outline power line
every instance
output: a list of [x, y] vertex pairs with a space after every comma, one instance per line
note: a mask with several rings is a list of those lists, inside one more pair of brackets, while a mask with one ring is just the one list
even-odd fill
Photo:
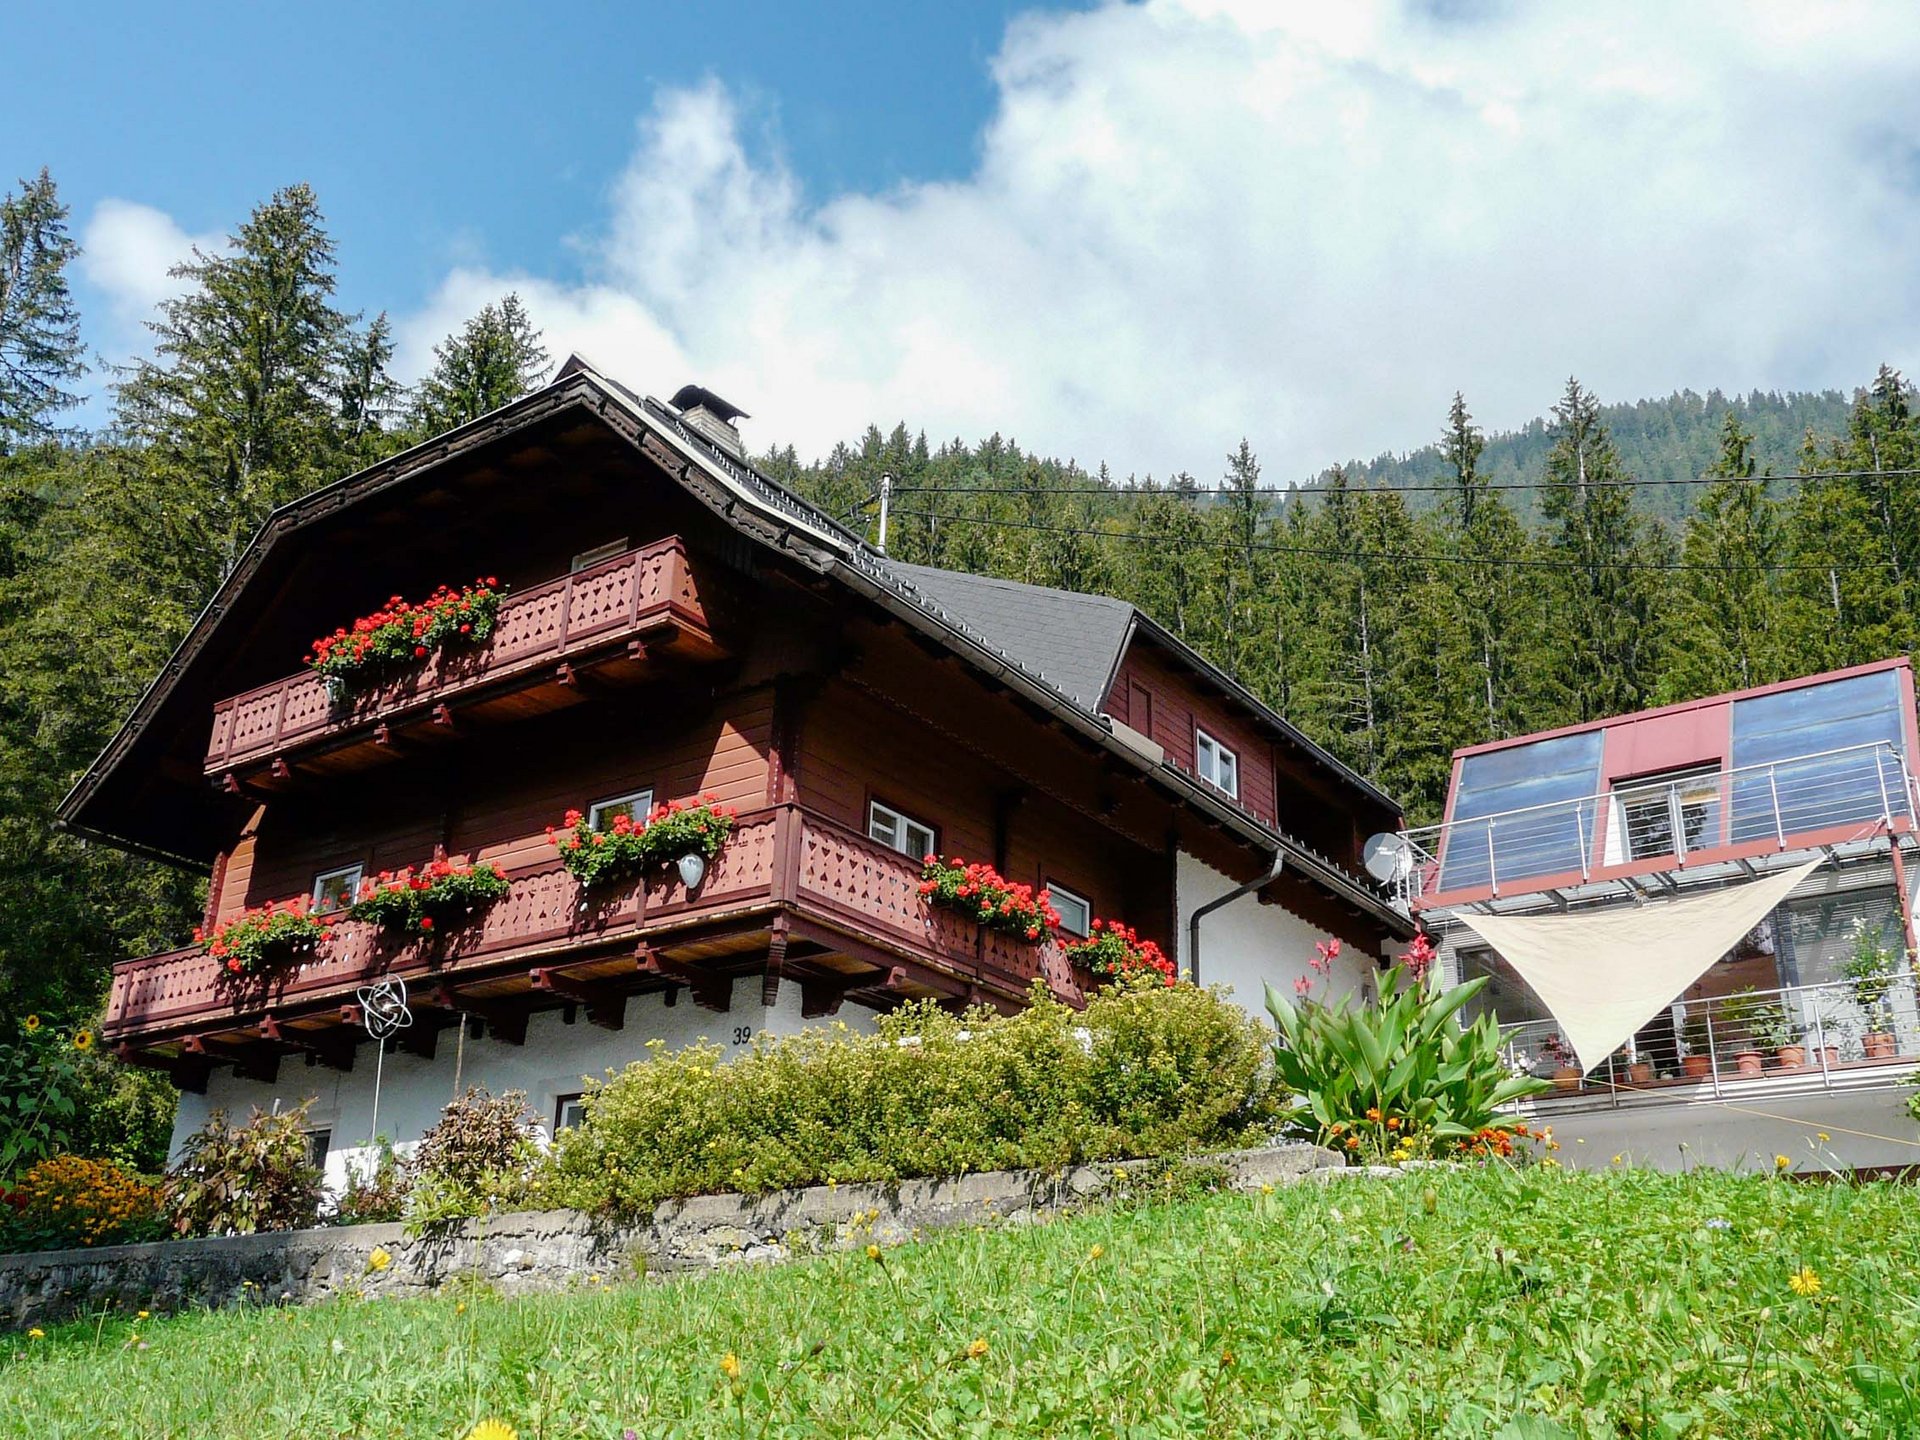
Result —
[[1253, 550], [1347, 560], [1376, 560], [1398, 563], [1470, 564], [1567, 571], [1614, 569], [1672, 572], [1704, 571], [1721, 572], [1836, 572], [1879, 567], [1881, 562], [1849, 562], [1845, 563], [1793, 562], [1765, 565], [1708, 564], [1679, 561], [1604, 561], [1587, 564], [1535, 557], [1463, 555], [1408, 551], [1345, 551], [1324, 547], [1292, 545], [1269, 541], [1240, 542], [1229, 538], [1186, 537], [1002, 519], [988, 516], [949, 515], [930, 512], [896, 512], [896, 519], [933, 521], [1144, 543], [1157, 546], [1208, 547], [1229, 550]]
[[[1334, 492], [1317, 485], [1193, 488], [1129, 488], [1117, 485], [1095, 483], [1054, 486], [894, 486], [893, 494], [1003, 495], [1013, 497], [1036, 495], [1102, 495], [1120, 499], [1156, 496], [1183, 498], [1230, 496], [1238, 494], [1324, 496]], [[1591, 489], [1708, 485], [1727, 483], [1766, 484], [1772, 482], [1847, 479], [1886, 479], [1920, 477], [1920, 467], [1879, 470], [1850, 470], [1743, 476], [1704, 475], [1663, 479], [1590, 480], [1584, 483]], [[1350, 486], [1348, 493], [1460, 494], [1458, 484], [1382, 485], [1360, 484]], [[1544, 491], [1550, 482], [1484, 482], [1471, 493]]]

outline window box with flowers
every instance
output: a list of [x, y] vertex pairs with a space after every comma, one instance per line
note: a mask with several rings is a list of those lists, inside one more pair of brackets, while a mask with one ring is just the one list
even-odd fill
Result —
[[492, 864], [461, 866], [440, 859], [417, 870], [384, 871], [362, 883], [355, 905], [347, 912], [350, 919], [369, 922], [388, 930], [421, 935], [442, 933], [468, 921], [482, 909], [504, 896], [511, 886], [501, 870]]
[[736, 812], [708, 794], [696, 802], [674, 800], [653, 807], [638, 825], [629, 814], [616, 813], [605, 829], [597, 829], [579, 809], [567, 811], [562, 827], [548, 827], [548, 839], [557, 847], [563, 866], [589, 891], [631, 880], [652, 868], [676, 863], [689, 889], [697, 888], [708, 865], [724, 846], [735, 823]]
[[334, 917], [311, 915], [304, 897], [286, 903], [274, 902], [248, 909], [208, 930], [196, 927], [193, 938], [231, 975], [251, 974], [294, 961], [298, 957], [316, 952], [330, 932]]
[[1174, 964], [1154, 941], [1141, 938], [1135, 930], [1117, 921], [1093, 919], [1088, 938], [1066, 945], [1066, 956], [1073, 965], [1084, 968], [1097, 980], [1103, 982], [1123, 981], [1138, 975], [1158, 976], [1167, 987], [1175, 984], [1177, 976]]
[[990, 866], [930, 855], [924, 859], [919, 893], [932, 905], [952, 910], [986, 927], [1036, 944], [1057, 935], [1061, 919], [1051, 904], [1049, 891], [1009, 881]]
[[497, 580], [487, 577], [458, 589], [443, 584], [425, 601], [417, 604], [393, 595], [381, 609], [312, 642], [307, 664], [326, 678], [330, 695], [338, 699], [423, 663], [439, 650], [477, 647], [491, 637], [501, 596]]

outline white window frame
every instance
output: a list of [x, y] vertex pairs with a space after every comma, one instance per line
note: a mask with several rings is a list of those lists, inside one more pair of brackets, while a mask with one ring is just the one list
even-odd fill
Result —
[[627, 537], [621, 538], [578, 553], [571, 559], [570, 572], [576, 574], [619, 556], [631, 548]]
[[[563, 1130], [573, 1128], [585, 1120], [583, 1093], [575, 1093], [555, 1095], [552, 1135], [556, 1138]], [[575, 1113], [575, 1118], [570, 1121], [566, 1118], [571, 1110]]]
[[1195, 767], [1198, 777], [1236, 800], [1239, 795], [1238, 753], [1200, 727], [1195, 726]]
[[609, 811], [622, 806], [629, 806], [636, 828], [644, 826], [653, 807], [653, 789], [649, 787], [593, 802], [589, 807], [587, 821], [589, 830], [598, 832], [611, 827], [601, 825], [601, 817]]
[[[364, 865], [357, 863], [321, 872], [315, 875], [310, 894], [310, 908], [317, 912], [330, 908], [346, 909], [352, 906], [359, 898], [359, 891], [364, 879]], [[323, 893], [329, 881], [345, 880], [346, 901], [336, 907], [323, 906]]]
[[[1054, 908], [1061, 916], [1061, 931], [1077, 938], [1085, 938], [1090, 935], [1093, 916], [1091, 904], [1088, 898], [1048, 880], [1046, 887]], [[1085, 918], [1076, 929], [1061, 902], [1064, 898], [1070, 906], [1078, 906]]]
[[[869, 800], [867, 827], [868, 838], [916, 861], [924, 860], [927, 855], [938, 853], [938, 832], [933, 826], [878, 800]], [[913, 832], [924, 834], [927, 840], [923, 849], [912, 845]], [[891, 834], [875, 833], [883, 825]]]

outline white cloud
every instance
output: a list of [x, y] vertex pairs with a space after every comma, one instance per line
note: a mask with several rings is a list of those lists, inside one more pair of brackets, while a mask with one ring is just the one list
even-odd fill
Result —
[[107, 301], [118, 341], [125, 342], [154, 311], [159, 302], [182, 293], [185, 283], [169, 275], [169, 269], [189, 259], [195, 246], [211, 251], [222, 247], [225, 239], [218, 234], [199, 236], [188, 234], [166, 213], [147, 205], [108, 197], [97, 203], [81, 234], [80, 270], [84, 280]]
[[1455, 387], [1488, 425], [1514, 425], [1545, 409], [1571, 372], [1614, 399], [1692, 387], [1854, 385], [1882, 359], [1911, 366], [1920, 325], [1920, 149], [1920, 9], [1905, 0], [1709, 0], [1568, 5], [1419, 6], [1380, 0], [1281, 6], [1266, 0], [1153, 0], [1014, 21], [992, 68], [999, 101], [966, 178], [809, 201], [782, 161], [746, 144], [741, 110], [721, 84], [664, 92], [641, 125], [634, 158], [613, 186], [586, 284], [461, 268], [401, 330], [403, 368], [421, 369], [433, 342], [489, 298], [518, 287], [558, 357], [576, 347], [632, 385], [661, 394], [698, 379], [753, 412], [752, 442], [793, 441], [807, 454], [899, 417], [939, 438], [1001, 430], [1031, 447], [1133, 471], [1214, 473], [1244, 432], [1280, 481], [1344, 456], [1417, 445], [1434, 436]]

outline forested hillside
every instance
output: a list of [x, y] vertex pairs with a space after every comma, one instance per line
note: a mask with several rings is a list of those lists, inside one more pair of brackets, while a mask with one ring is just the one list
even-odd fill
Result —
[[[1912, 642], [1920, 609], [1920, 429], [1908, 384], [1885, 369], [1849, 404], [1834, 396], [1678, 397], [1608, 410], [1579, 383], [1540, 379], [1553, 412], [1517, 435], [1488, 441], [1461, 400], [1435, 396], [1436, 448], [1399, 460], [1334, 468], [1307, 494], [1272, 484], [1244, 442], [1206, 476], [1116, 477], [1030, 455], [1002, 437], [932, 444], [903, 424], [805, 463], [789, 449], [764, 458], [768, 471], [872, 532], [880, 475], [896, 477], [888, 549], [903, 559], [1124, 596], [1149, 611], [1406, 804], [1415, 819], [1434, 815], [1455, 745], [1895, 653]], [[0, 198], [0, 839], [0, 989], [11, 1009], [85, 1020], [101, 1002], [109, 961], [183, 940], [201, 889], [189, 876], [54, 832], [53, 807], [113, 731], [271, 507], [520, 395], [549, 371], [541, 339], [512, 295], [486, 307], [439, 348], [433, 373], [409, 390], [392, 380], [388, 323], [337, 308], [333, 250], [314, 194], [295, 185], [261, 203], [217, 253], [198, 254], [180, 270], [181, 293], [153, 315], [154, 355], [124, 370], [88, 373], [66, 275], [78, 256], [54, 182], [43, 174]], [[110, 397], [113, 422], [95, 434], [63, 428], [84, 391]], [[1230, 447], [1231, 437], [1190, 436], [1196, 458]], [[1763, 483], [1767, 469], [1808, 471], [1812, 478]], [[697, 376], [630, 377], [657, 390]], [[1648, 478], [1692, 481], [1648, 490]]]

